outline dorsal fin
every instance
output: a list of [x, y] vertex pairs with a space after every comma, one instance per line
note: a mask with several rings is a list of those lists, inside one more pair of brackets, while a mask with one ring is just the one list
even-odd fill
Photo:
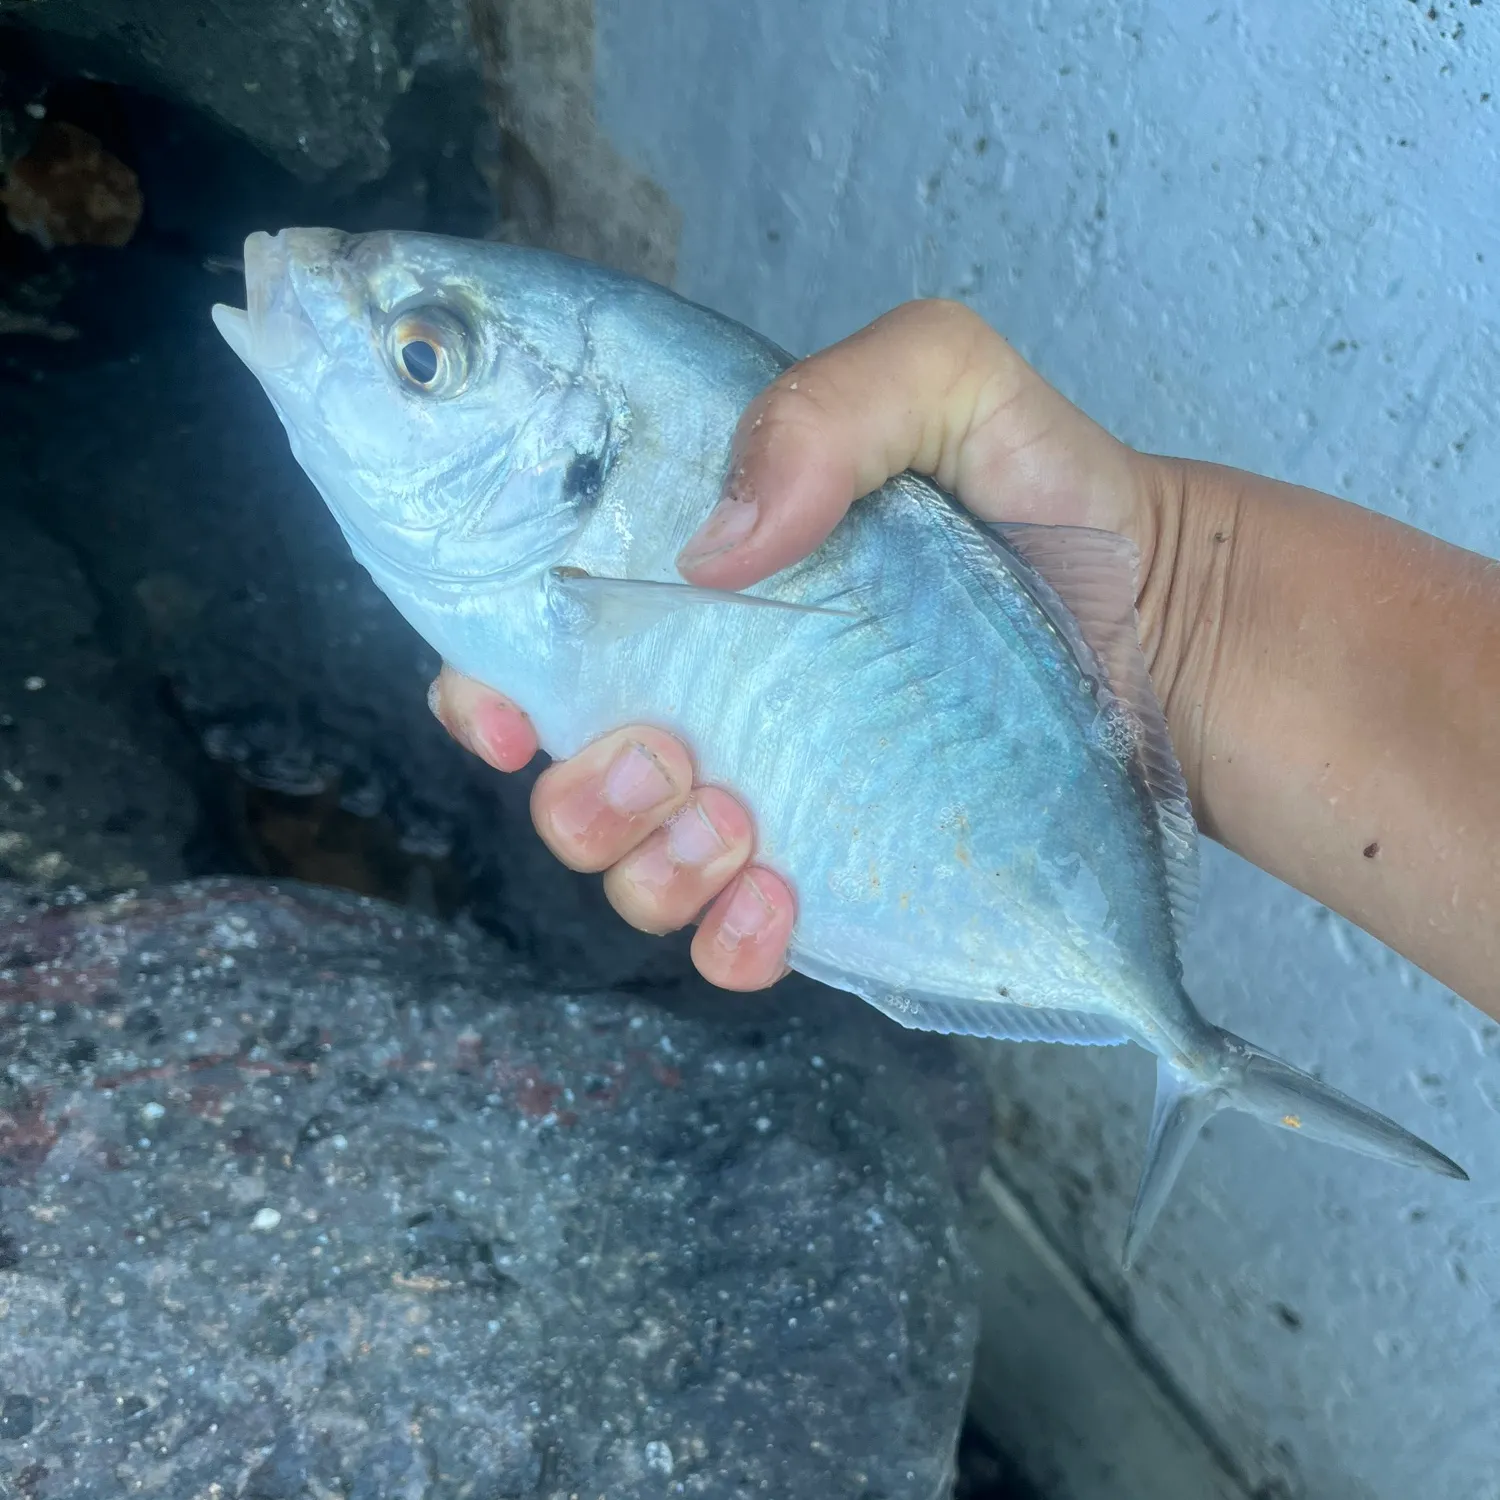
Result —
[[1136, 599], [1139, 557], [1135, 546], [1123, 536], [1097, 529], [1001, 522], [991, 528], [1051, 588], [1071, 618], [1083, 643], [1097, 660], [1113, 697], [1128, 711], [1137, 728], [1135, 753], [1141, 776], [1154, 803], [1176, 929], [1181, 938], [1196, 908], [1199, 882], [1197, 832], [1183, 775], [1170, 739], [1165, 716], [1151, 683], [1139, 639]]

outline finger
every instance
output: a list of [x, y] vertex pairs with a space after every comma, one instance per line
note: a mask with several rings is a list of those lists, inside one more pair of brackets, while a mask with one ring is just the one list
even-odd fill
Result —
[[707, 586], [741, 588], [806, 557], [826, 538], [854, 501], [907, 468], [929, 475], [983, 517], [1119, 528], [1135, 508], [1133, 455], [1049, 386], [977, 315], [955, 302], [926, 301], [903, 305], [848, 339], [790, 368], [750, 405], [737, 428], [724, 497], [677, 560], [683, 575]]
[[533, 821], [545, 843], [563, 863], [578, 871], [597, 872], [616, 864], [685, 803], [692, 788], [692, 765], [685, 747], [663, 731], [639, 726], [605, 735], [572, 759], [555, 763], [539, 777], [532, 794]]
[[474, 680], [461, 675], [445, 664], [428, 692], [429, 707], [454, 740], [498, 770], [510, 773], [524, 768], [538, 752], [536, 732], [526, 714], [510, 700]]
[[787, 973], [786, 955], [795, 919], [795, 899], [782, 878], [759, 866], [752, 866], [735, 880], [706, 913], [691, 945], [692, 958], [702, 976], [719, 987], [741, 992], [767, 988]]
[[660, 934], [675, 931], [690, 924], [748, 863], [754, 846], [754, 828], [747, 813], [733, 797], [718, 788], [703, 787], [660, 828], [610, 869], [605, 878], [605, 891], [614, 908], [637, 929]]

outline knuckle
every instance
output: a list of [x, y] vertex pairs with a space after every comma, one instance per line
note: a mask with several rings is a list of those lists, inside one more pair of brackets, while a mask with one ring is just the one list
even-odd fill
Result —
[[779, 442], [788, 434], [822, 431], [831, 415], [836, 415], [840, 402], [840, 387], [835, 375], [837, 365], [830, 351], [824, 351], [794, 365], [780, 375], [762, 394], [753, 412], [750, 428], [752, 435], [766, 438], [768, 428]]
[[568, 869], [580, 874], [597, 874], [608, 868], [610, 861], [576, 840], [560, 834], [544, 816], [534, 820], [539, 836], [553, 856]]
[[662, 891], [644, 891], [633, 882], [624, 868], [617, 864], [606, 873], [604, 883], [606, 899], [618, 915], [638, 930], [652, 935], [661, 936], [679, 930], [689, 919], [678, 915], [676, 904], [667, 899]]
[[923, 298], [902, 305], [878, 321], [906, 336], [914, 335], [937, 341], [952, 341], [955, 337], [967, 339], [989, 327], [978, 314], [964, 303], [949, 298]]
[[761, 444], [784, 443], [789, 435], [804, 435], [815, 429], [826, 413], [826, 404], [810, 390], [799, 383], [796, 389], [789, 385], [778, 385], [768, 390], [751, 425], [749, 440], [752, 445], [757, 442]]
[[974, 309], [959, 301], [948, 299], [931, 299], [926, 315], [937, 328], [963, 334], [967, 336], [989, 331], [989, 325]]

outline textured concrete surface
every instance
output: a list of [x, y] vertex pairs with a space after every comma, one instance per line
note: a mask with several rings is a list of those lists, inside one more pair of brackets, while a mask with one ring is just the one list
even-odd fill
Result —
[[[805, 351], [915, 294], [960, 295], [988, 316], [1061, 388], [1126, 439], [1161, 450], [1216, 459], [1327, 488], [1494, 555], [1500, 538], [1500, 7], [1457, 1], [1312, 6], [1070, 1], [929, 6], [913, 0], [763, 0], [746, 7], [599, 0], [598, 117], [619, 148], [666, 189], [684, 217], [677, 287]], [[1150, 1072], [1142, 1056], [991, 1048], [1005, 1119], [999, 1150], [1008, 1172], [1193, 1400], [1255, 1483], [1324, 1500], [1491, 1500], [1500, 1493], [1500, 1356], [1500, 1030], [1345, 924], [1218, 851], [1209, 851], [1204, 911], [1187, 953], [1190, 982], [1205, 1012], [1399, 1117], [1461, 1159], [1475, 1176], [1467, 1187], [1420, 1180], [1229, 1119], [1196, 1152], [1138, 1275], [1123, 1283], [1114, 1262], [1143, 1141]]]
[[[0, 1490], [35, 1500], [101, 1500], [105, 1495], [413, 1500], [812, 1496], [931, 1500], [949, 1490], [977, 1328], [973, 1271], [962, 1246], [954, 1166], [968, 1176], [981, 1085], [949, 1058], [936, 1110], [926, 1104], [937, 1080], [872, 1039], [853, 1012], [783, 1005], [765, 1024], [709, 1022], [618, 995], [553, 993], [518, 970], [495, 944], [353, 896], [245, 882], [201, 882], [97, 905], [28, 908], [0, 894]], [[956, 1091], [975, 1106], [967, 1128], [951, 1104]]]

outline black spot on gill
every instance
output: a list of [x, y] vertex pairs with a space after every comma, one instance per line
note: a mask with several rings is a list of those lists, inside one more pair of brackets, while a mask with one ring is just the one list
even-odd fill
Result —
[[565, 474], [564, 489], [566, 500], [576, 506], [580, 513], [592, 510], [597, 505], [602, 489], [605, 470], [598, 454], [579, 454], [569, 464]]

